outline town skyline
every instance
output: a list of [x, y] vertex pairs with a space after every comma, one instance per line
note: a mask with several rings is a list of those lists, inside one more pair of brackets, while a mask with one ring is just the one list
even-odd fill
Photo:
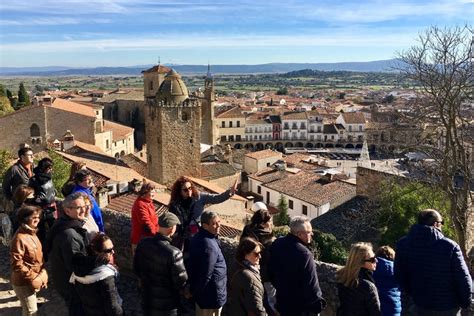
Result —
[[23, 0], [10, 4], [5, 2], [0, 5], [0, 27], [2, 31], [0, 47], [0, 67], [35, 67], [58, 65], [71, 67], [130, 66], [157, 63], [159, 58], [163, 64], [260, 64], [277, 62], [292, 63], [321, 63], [384, 60], [394, 58], [398, 52], [415, 45], [418, 34], [434, 24], [441, 26], [463, 25], [474, 13], [474, 4], [467, 0], [445, 1], [400, 1], [388, 4], [380, 1], [369, 1], [362, 3], [353, 1], [337, 2], [319, 1], [312, 3], [301, 1], [282, 2], [278, 1], [267, 4], [261, 2], [235, 1], [230, 4], [199, 1], [173, 2], [125, 1], [121, 0], [67, 1], [48, 0], [33, 2]]

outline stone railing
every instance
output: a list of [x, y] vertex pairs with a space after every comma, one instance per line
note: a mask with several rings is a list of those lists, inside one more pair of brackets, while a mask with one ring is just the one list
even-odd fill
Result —
[[[105, 226], [105, 231], [113, 241], [116, 254], [116, 264], [119, 266], [121, 273], [129, 274], [132, 273], [132, 260], [130, 240], [130, 227], [131, 219], [129, 214], [114, 211], [107, 209], [103, 209], [103, 215]], [[322, 262], [317, 262], [318, 276], [323, 295], [329, 306], [320, 315], [327, 316], [336, 315], [337, 306], [339, 305], [335, 277], [335, 272], [339, 266]], [[221, 238], [221, 247], [228, 267], [232, 267], [234, 263], [235, 252], [238, 244], [237, 240], [226, 238]]]

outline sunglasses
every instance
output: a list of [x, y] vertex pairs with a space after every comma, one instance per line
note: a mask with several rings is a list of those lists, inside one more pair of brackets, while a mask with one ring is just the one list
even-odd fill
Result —
[[442, 221], [437, 221], [437, 223], [441, 223], [439, 224], [444, 225], [444, 220], [440, 220]]
[[256, 256], [261, 256], [261, 251], [257, 252], [256, 251], [252, 251], [252, 253]]
[[376, 263], [377, 261], [376, 257], [372, 257], [368, 259], [363, 260], [365, 261], [364, 262]]
[[192, 187], [187, 187], [189, 188], [183, 188], [182, 191], [185, 192], [192, 191]]
[[113, 253], [114, 252], [114, 248], [112, 247], [113, 248], [105, 249], [102, 251], [105, 253]]

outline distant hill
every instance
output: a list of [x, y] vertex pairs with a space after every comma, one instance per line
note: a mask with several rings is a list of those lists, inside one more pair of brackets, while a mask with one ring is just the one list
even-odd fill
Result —
[[[254, 65], [211, 65], [211, 71], [215, 74], [250, 74], [273, 73], [284, 73], [308, 69], [322, 71], [341, 71], [364, 72], [391, 72], [393, 66], [397, 61], [395, 58], [390, 60], [385, 60], [365, 62], [318, 63], [273, 63]], [[123, 67], [108, 67], [86, 68], [71, 68], [58, 66], [50, 67], [30, 67], [24, 68], [0, 67], [0, 76], [60, 76], [83, 75], [99, 76], [102, 75], [140, 75], [140, 73], [153, 65], [141, 65], [143, 66]], [[207, 65], [171, 65], [175, 70], [182, 74], [205, 74], [207, 71]]]

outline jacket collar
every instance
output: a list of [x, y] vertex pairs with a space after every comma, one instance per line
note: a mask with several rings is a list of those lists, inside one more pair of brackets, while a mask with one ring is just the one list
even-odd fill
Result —
[[172, 239], [169, 237], [163, 235], [159, 233], [158, 232], [155, 236], [156, 239], [160, 241], [165, 241], [171, 243]]
[[22, 224], [19, 229], [20, 232], [29, 234], [33, 235], [34, 234], [38, 231], [36, 230], [38, 229], [32, 228], [26, 224]]
[[205, 237], [209, 238], [213, 238], [218, 239], [218, 236], [213, 234], [209, 232], [205, 229], [203, 227], [199, 227], [199, 233]]

